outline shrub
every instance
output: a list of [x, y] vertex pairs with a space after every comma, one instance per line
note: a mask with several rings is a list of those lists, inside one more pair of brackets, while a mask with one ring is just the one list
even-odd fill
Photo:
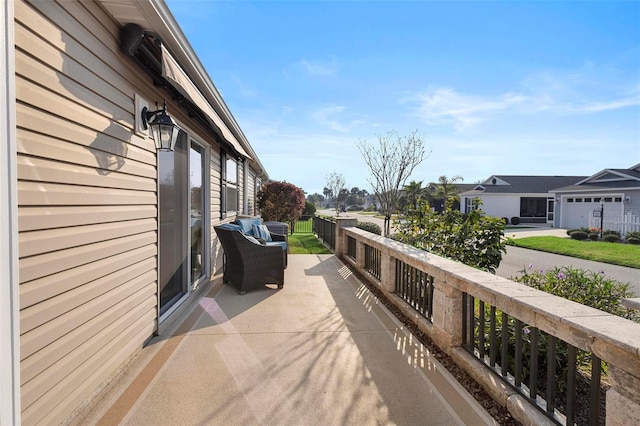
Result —
[[[571, 234], [577, 231], [584, 232], [588, 234], [592, 232], [593, 232], [594, 230], [584, 227], [580, 227], [582, 228], [576, 228], [568, 229], [566, 232], [568, 236], [571, 236]], [[599, 231], [595, 230], [597, 232]]]
[[640, 239], [640, 231], [630, 231], [628, 232], [627, 232], [625, 237], [628, 241], [629, 238], [633, 238]]
[[[443, 213], [431, 212], [429, 205], [423, 205], [419, 209], [409, 212], [403, 221], [395, 224], [397, 232], [392, 238], [407, 244], [466, 264], [470, 266], [494, 272], [499, 265], [505, 250], [506, 240], [504, 236], [505, 223], [501, 218], [487, 217], [481, 209], [474, 209], [464, 216], [459, 210], [453, 208], [452, 202], [448, 202]], [[474, 206], [480, 206], [480, 200], [474, 199]]]
[[512, 225], [519, 225], [520, 223], [520, 218], [518, 217], [512, 217], [511, 220], [510, 219]]
[[599, 233], [595, 232], [592, 232], [588, 234], [588, 238], [593, 241], [597, 241], [599, 238]]
[[589, 236], [586, 232], [577, 230], [571, 233], [570, 236], [572, 239], [581, 240], [586, 240]]
[[610, 235], [614, 235], [618, 237], [619, 238], [621, 237], [621, 233], [619, 231], [611, 230], [604, 230], [603, 232], [603, 236]]
[[374, 223], [370, 222], [359, 222], [359, 220], [356, 224], [356, 227], [364, 230], [378, 235], [382, 235], [382, 230], [380, 226]]
[[302, 214], [304, 216], [312, 216], [314, 215], [316, 211], [316, 205], [308, 201], [305, 201], [305, 205], [304, 210]]
[[[607, 278], [603, 272], [586, 271], [581, 269], [575, 269], [569, 266], [555, 268], [548, 271], [535, 271], [532, 264], [528, 270], [520, 271], [521, 276], [516, 276], [513, 280], [529, 286], [611, 314], [635, 321], [640, 321], [640, 316], [634, 311], [620, 306], [620, 299], [631, 297], [633, 293], [629, 290], [629, 284], [623, 283]], [[566, 373], [569, 362], [567, 348], [561, 341], [556, 350], [557, 384], [558, 389], [563, 390], [566, 386]], [[544, 381], [544, 371], [546, 371], [547, 354], [546, 333], [540, 333], [540, 350], [538, 361], [539, 380]], [[578, 363], [581, 369], [589, 370], [590, 354], [578, 350]], [[525, 342], [525, 349], [530, 343], [527, 338], [529, 326], [523, 325], [524, 329], [523, 338]], [[515, 332], [515, 324], [509, 322], [509, 335]], [[529, 365], [523, 367], [525, 376]], [[486, 340], [490, 338], [486, 329], [485, 331]]]
[[640, 245], [640, 238], [632, 237], [628, 237], [627, 236], [626, 241], [629, 244], [636, 245]]
[[631, 310], [625, 308], [620, 305], [620, 299], [631, 297], [633, 293], [629, 290], [629, 284], [620, 282], [606, 277], [604, 272], [588, 271], [567, 266], [557, 267], [545, 272], [541, 271], [534, 271], [532, 264], [528, 270], [519, 271], [521, 275], [515, 277], [514, 281], [519, 282], [538, 289], [624, 318], [637, 320], [638, 316]]
[[618, 235], [612, 234], [605, 234], [607, 235], [603, 235], [603, 240], [607, 242], [614, 243], [616, 243], [620, 241], [620, 237]]
[[509, 219], [506, 217], [502, 217], [502, 219], [505, 223], [505, 225], [508, 225], [509, 223]]

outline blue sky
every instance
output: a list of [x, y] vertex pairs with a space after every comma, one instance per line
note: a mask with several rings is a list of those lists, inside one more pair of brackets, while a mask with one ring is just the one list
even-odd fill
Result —
[[463, 177], [465, 183], [473, 183], [495, 174], [541, 175], [591, 175], [605, 168], [627, 168], [640, 163], [640, 1], [533, 1], [529, 2], [473, 1], [460, 2], [410, 1], [215, 1], [167, 0], [169, 7], [272, 179], [289, 181], [309, 193], [322, 192], [328, 173], [342, 173], [348, 186], [370, 189], [368, 169], [356, 144], [362, 139], [370, 144], [391, 130], [405, 135], [417, 130], [432, 153], [414, 172], [410, 179], [428, 183], [442, 175]]

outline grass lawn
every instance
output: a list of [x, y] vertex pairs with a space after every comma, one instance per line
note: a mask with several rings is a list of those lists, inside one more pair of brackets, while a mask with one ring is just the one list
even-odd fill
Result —
[[540, 237], [528, 237], [509, 240], [508, 244], [514, 246], [570, 256], [573, 257], [640, 269], [640, 246], [636, 245], [613, 243], [594, 241], [580, 241], [571, 239], [552, 236], [542, 236]]
[[288, 242], [290, 249], [290, 254], [331, 254], [332, 252], [323, 245], [313, 233], [295, 233], [288, 236]]

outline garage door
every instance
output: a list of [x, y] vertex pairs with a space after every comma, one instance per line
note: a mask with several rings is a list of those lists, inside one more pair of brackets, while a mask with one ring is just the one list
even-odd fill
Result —
[[[562, 199], [562, 220], [561, 227], [566, 229], [585, 227], [589, 227], [589, 218], [592, 211], [600, 211], [599, 197], [567, 197]], [[605, 217], [615, 214], [617, 215], [621, 214], [623, 205], [621, 197], [605, 197], [605, 203], [604, 207], [605, 213]]]

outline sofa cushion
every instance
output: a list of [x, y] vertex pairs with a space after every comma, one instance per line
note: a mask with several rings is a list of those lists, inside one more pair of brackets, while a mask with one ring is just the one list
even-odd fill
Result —
[[225, 229], [230, 230], [234, 230], [242, 232], [242, 227], [239, 225], [231, 223], [226, 223], [219, 225], [219, 227]]
[[241, 219], [236, 219], [235, 223], [241, 226], [242, 230], [242, 232], [246, 235], [250, 235], [255, 236], [252, 229], [253, 225], [260, 225], [261, 223], [261, 219], [259, 218], [243, 218]]
[[260, 238], [261, 238], [267, 242], [273, 241], [269, 230], [266, 226], [267, 225], [254, 225], [256, 224], [252, 225], [252, 231], [254, 236]]
[[280, 246], [286, 253], [287, 249], [287, 242], [283, 241], [272, 241], [270, 242], [266, 242], [266, 245], [269, 246]]

